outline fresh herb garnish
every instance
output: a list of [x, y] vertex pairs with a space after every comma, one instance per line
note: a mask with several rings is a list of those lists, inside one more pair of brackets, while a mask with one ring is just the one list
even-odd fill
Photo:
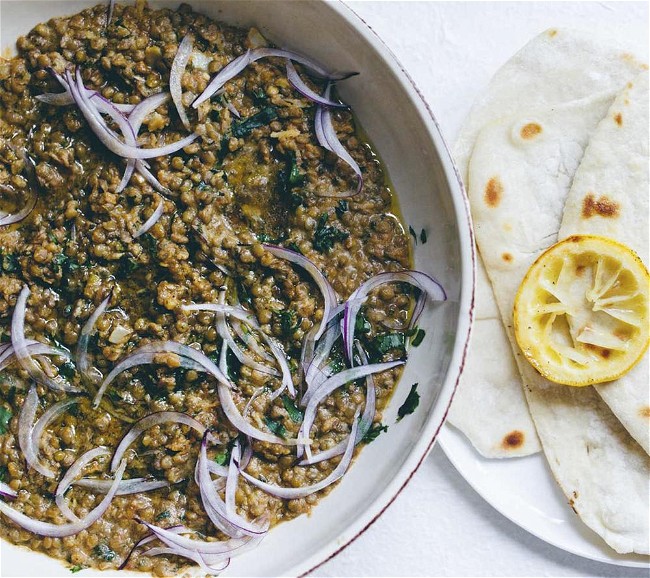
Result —
[[276, 435], [280, 437], [285, 437], [287, 432], [286, 429], [282, 423], [273, 420], [265, 416], [264, 421], [270, 431]]
[[80, 565], [77, 565], [70, 567], [69, 570], [71, 573], [77, 573], [86, 568], [85, 566]]
[[171, 513], [169, 510], [165, 510], [158, 514], [155, 518], [156, 521], [161, 521], [167, 519], [171, 517]]
[[340, 200], [335, 210], [336, 213], [340, 220], [341, 216], [342, 218], [343, 213], [347, 212], [349, 209], [348, 201], [346, 200]]
[[302, 254], [302, 252], [298, 246], [295, 242], [291, 242], [286, 244], [285, 243], [285, 247], [296, 252], [300, 254]]
[[129, 275], [139, 268], [139, 264], [132, 256], [128, 255], [124, 255], [119, 262], [119, 271], [122, 276], [127, 276]]
[[417, 245], [418, 240], [417, 235], [415, 231], [412, 227], [413, 226], [409, 226], [409, 232], [412, 237], [413, 237], [415, 245]]
[[92, 551], [94, 556], [103, 560], [107, 561], [111, 561], [115, 559], [116, 555], [114, 551], [108, 547], [108, 545], [104, 543], [100, 543], [94, 547]]
[[388, 430], [388, 426], [380, 423], [372, 426], [366, 433], [362, 439], [362, 442], [368, 444], [375, 440], [382, 432], [386, 432]]
[[365, 315], [365, 310], [363, 307], [358, 313], [355, 322], [355, 332], [360, 333], [366, 334], [370, 332], [372, 328], [370, 323], [367, 319]]
[[10, 273], [14, 273], [20, 271], [21, 267], [17, 255], [11, 253], [4, 255], [0, 248], [0, 268], [5, 272]]
[[273, 314], [279, 326], [282, 336], [287, 339], [291, 337], [294, 332], [299, 326], [301, 320], [298, 320], [295, 311], [291, 310], [275, 311]]
[[421, 329], [422, 328], [417, 328], [415, 333], [411, 340], [411, 344], [415, 347], [419, 346], [422, 342], [425, 336], [425, 330]]
[[399, 422], [404, 417], [413, 413], [419, 404], [420, 397], [416, 390], [419, 383], [414, 383], [411, 387], [411, 389], [405, 401], [402, 405], [398, 410], [398, 416], [397, 421]]
[[153, 259], [157, 259], [158, 251], [157, 242], [156, 238], [149, 233], [145, 233], [139, 238], [142, 245], [149, 253]]
[[7, 467], [5, 466], [0, 466], [0, 482], [3, 482], [6, 478], [8, 471]]
[[0, 405], [0, 434], [5, 434], [8, 430], [8, 425], [11, 418], [13, 414], [10, 410]]
[[420, 235], [420, 240], [422, 244], [425, 244], [427, 241], [427, 234], [425, 230], [426, 229], [422, 229]]
[[303, 414], [296, 406], [293, 400], [286, 394], [282, 396], [283, 405], [289, 415], [291, 420], [296, 423], [301, 423], [303, 420]]
[[373, 341], [374, 348], [380, 353], [384, 354], [391, 350], [396, 349], [405, 350], [405, 336], [403, 332], [394, 332], [392, 333], [388, 333], [377, 335]]
[[226, 450], [222, 452], [221, 452], [214, 457], [214, 460], [218, 465], [223, 466], [228, 463], [230, 458], [229, 456], [229, 452], [230, 451]]
[[67, 379], [71, 379], [75, 375], [76, 369], [75, 364], [71, 361], [67, 361], [59, 367], [59, 374], [63, 377]]
[[272, 106], [265, 106], [261, 111], [240, 122], [233, 123], [231, 130], [232, 135], [238, 138], [242, 138], [250, 134], [255, 129], [267, 125], [278, 117], [278, 113], [276, 108]]
[[324, 253], [332, 249], [335, 242], [346, 240], [349, 236], [349, 233], [333, 226], [327, 226], [327, 223], [329, 215], [327, 213], [323, 213], [319, 218], [313, 241], [313, 247], [320, 252]]

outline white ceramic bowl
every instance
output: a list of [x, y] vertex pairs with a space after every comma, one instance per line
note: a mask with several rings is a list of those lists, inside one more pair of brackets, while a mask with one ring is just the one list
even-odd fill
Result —
[[[442, 283], [449, 297], [447, 302], [428, 309], [419, 325], [426, 330], [426, 339], [418, 348], [413, 348], [405, 373], [383, 420], [390, 429], [365, 449], [339, 486], [317, 506], [311, 517], [303, 516], [273, 530], [256, 551], [235, 559], [224, 575], [251, 576], [279, 576], [304, 574], [329, 559], [360, 535], [394, 500], [429, 452], [444, 420], [463, 366], [472, 318], [474, 255], [470, 220], [466, 199], [459, 178], [435, 120], [410, 79], [380, 39], [346, 5], [336, 2], [229, 1], [201, 0], [191, 2], [194, 9], [232, 24], [257, 27], [277, 45], [306, 53], [332, 70], [359, 70], [360, 75], [339, 85], [342, 98], [350, 104], [383, 160], [398, 196], [404, 218], [417, 231], [427, 229], [428, 241], [415, 247], [415, 267], [433, 275]], [[74, 13], [95, 2], [36, 0], [21, 2], [3, 0], [0, 4], [1, 46], [5, 55], [18, 36], [50, 17]], [[2, 576], [69, 576], [69, 570], [57, 561], [2, 542]], [[414, 414], [395, 424], [395, 414], [414, 382], [419, 382], [420, 404]], [[178, 5], [151, 1], [152, 5]], [[359, 573], [363, 573], [363, 561], [359, 561]], [[102, 576], [125, 573], [94, 573]], [[82, 575], [94, 575], [88, 569]]]

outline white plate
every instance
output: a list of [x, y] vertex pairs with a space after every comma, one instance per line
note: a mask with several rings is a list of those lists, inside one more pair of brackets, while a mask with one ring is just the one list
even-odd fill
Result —
[[474, 489], [481, 496], [500, 513], [525, 530], [552, 545], [579, 556], [600, 562], [622, 566], [644, 568], [650, 567], [649, 557], [635, 554], [620, 555], [606, 545], [602, 539], [585, 525], [571, 509], [564, 495], [552, 476], [543, 453], [522, 458], [504, 459], [488, 459], [481, 456], [461, 432], [449, 424], [445, 424], [438, 438], [440, 445], [449, 459], [458, 471]]

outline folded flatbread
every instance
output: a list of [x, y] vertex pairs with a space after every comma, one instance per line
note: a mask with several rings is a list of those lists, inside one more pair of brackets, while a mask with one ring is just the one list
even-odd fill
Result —
[[[648, 73], [646, 70], [630, 82], [618, 97], [612, 108], [599, 125], [591, 140], [574, 178], [565, 206], [559, 240], [575, 234], [592, 234], [612, 238], [632, 248], [648, 267], [648, 243], [649, 187], [648, 172], [649, 108]], [[647, 354], [639, 364], [627, 374], [613, 382], [597, 385], [596, 390], [628, 431], [646, 451], [650, 454], [650, 392]]]
[[592, 387], [575, 388], [553, 384], [542, 377], [520, 354], [512, 330], [512, 309], [518, 287], [529, 267], [544, 250], [556, 242], [569, 190], [588, 143], [603, 118], [612, 113], [615, 94], [608, 87], [582, 99], [548, 107], [530, 107], [506, 118], [485, 125], [476, 138], [468, 170], [468, 188], [478, 243], [524, 383], [527, 401], [551, 469], [573, 508], [586, 524], [618, 552], [650, 553], [650, 458], [630, 435]]
[[[627, 53], [597, 41], [589, 34], [553, 28], [537, 36], [525, 46], [496, 73], [484, 94], [474, 105], [460, 133], [454, 148], [454, 156], [463, 180], [467, 184], [467, 169], [478, 132], [488, 123], [526, 107], [550, 106], [608, 91], [616, 91], [641, 70], [641, 65]], [[540, 445], [522, 392], [520, 376], [499, 317], [492, 290], [488, 282], [483, 263], [480, 257], [477, 264], [476, 320], [473, 331], [472, 343], [461, 381], [450, 412], [449, 421], [466, 434], [474, 446], [486, 457], [511, 457], [528, 455], [539, 451]]]

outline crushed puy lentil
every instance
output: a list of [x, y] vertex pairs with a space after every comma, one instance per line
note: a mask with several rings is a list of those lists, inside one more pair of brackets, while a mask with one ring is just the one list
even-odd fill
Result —
[[[105, 376], [119, 359], [151, 340], [173, 340], [196, 347], [213, 357], [221, 347], [213, 313], [183, 311], [180, 306], [192, 302], [217, 303], [221, 286], [256, 316], [263, 330], [283, 344], [298, 386], [298, 362], [303, 336], [323, 318], [322, 299], [316, 286], [302, 270], [265, 252], [262, 242], [271, 242], [300, 251], [320, 268], [342, 299], [375, 274], [409, 267], [409, 244], [381, 165], [347, 109], [332, 113], [337, 136], [364, 171], [363, 192], [344, 201], [323, 195], [356, 187], [356, 177], [346, 164], [318, 145], [313, 128], [314, 106], [288, 84], [282, 58], [267, 58], [253, 63], [225, 86], [225, 92], [194, 109], [189, 106], [224, 65], [261, 40], [260, 32], [229, 27], [195, 12], [185, 3], [176, 10], [154, 10], [139, 0], [132, 6], [117, 4], [107, 27], [105, 4], [40, 24], [17, 41], [18, 56], [0, 60], [0, 180], [17, 194], [1, 196], [0, 210], [17, 211], [29, 187], [18, 148], [26, 151], [34, 163], [40, 190], [36, 208], [25, 221], [0, 229], [0, 337], [7, 342], [16, 298], [26, 283], [31, 290], [26, 316], [27, 337], [74, 351], [82, 327], [100, 302], [111, 294], [110, 306], [98, 321], [89, 349], [95, 370]], [[0, 469], [4, 482], [19, 493], [11, 506], [36, 519], [59, 524], [67, 521], [52, 500], [59, 478], [82, 453], [101, 445], [114, 448], [135, 420], [156, 411], [183, 411], [208, 426], [223, 443], [232, 443], [238, 434], [221, 411], [213, 377], [178, 367], [171, 358], [126, 372], [113, 383], [97, 410], [91, 403], [98, 384], [82, 381], [78, 372], [55, 357], [47, 368], [88, 392], [45, 430], [40, 450], [43, 463], [58, 475], [53, 481], [27, 469], [17, 443], [18, 416], [29, 386], [27, 373], [14, 364], [0, 374], [0, 405], [8, 417], [6, 433], [0, 433]], [[127, 478], [153, 476], [169, 481], [171, 487], [142, 494], [117, 496], [101, 520], [79, 534], [62, 539], [39, 537], [0, 517], [0, 533], [5, 539], [63, 560], [74, 567], [117, 568], [146, 530], [135, 518], [167, 526], [183, 523], [206, 536], [224, 537], [213, 527], [202, 506], [193, 473], [201, 439], [185, 425], [163, 424], [146, 431], [128, 450]], [[136, 103], [168, 88], [170, 67], [180, 42], [189, 31], [195, 35], [194, 52], [182, 79], [183, 101], [199, 139], [176, 154], [150, 160], [151, 171], [169, 191], [160, 220], [142, 237], [133, 236], [159, 203], [160, 195], [137, 173], [123, 192], [116, 193], [125, 162], [104, 150], [75, 106], [57, 107], [38, 102], [36, 95], [62, 90], [47, 68], [63, 73], [68, 65], [80, 66], [84, 84], [115, 103]], [[234, 365], [235, 401], [241, 410], [261, 387], [267, 390], [252, 401], [246, 418], [262, 429], [267, 419], [282, 425], [287, 436], [295, 437], [301, 424], [280, 398], [269, 402], [269, 393], [278, 387], [280, 378]], [[276, 484], [297, 487], [312, 484], [330, 474], [340, 457], [310, 466], [297, 466], [293, 449], [255, 440], [248, 473]], [[365, 380], [341, 387], [320, 406], [312, 432], [314, 453], [333, 446], [349, 434], [355, 411], [365, 403]], [[407, 288], [395, 283], [372, 292], [364, 308], [364, 343], [407, 323], [413, 298]], [[241, 480], [236, 494], [237, 512], [251, 520], [268, 512], [273, 525], [309, 512], [332, 487], [299, 500], [281, 500]], [[159, 146], [187, 135], [171, 102], [145, 119], [138, 141], [142, 147]], [[175, 576], [188, 561], [174, 556], [146, 557], [136, 550], [126, 568], [162, 576]], [[83, 518], [102, 498], [89, 490], [74, 486], [65, 495], [72, 511]], [[397, 368], [375, 376], [378, 422], [400, 375]], [[37, 386], [41, 410], [70, 395]], [[109, 479], [107, 459], [88, 465], [83, 475]], [[375, 350], [376, 360], [395, 360], [404, 352]], [[324, 84], [302, 73], [304, 80], [321, 93]], [[245, 121], [265, 112], [261, 122]], [[241, 114], [237, 120], [228, 103]]]

